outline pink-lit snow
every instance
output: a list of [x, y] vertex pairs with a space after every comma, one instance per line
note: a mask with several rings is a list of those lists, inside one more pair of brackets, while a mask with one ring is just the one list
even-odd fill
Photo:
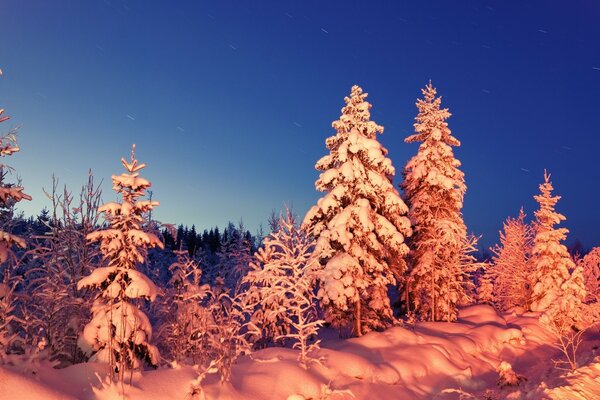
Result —
[[[461, 398], [490, 399], [594, 399], [600, 397], [600, 359], [594, 360], [598, 343], [598, 332], [590, 332], [580, 350], [583, 366], [574, 372], [556, 371], [551, 360], [559, 357], [558, 351], [549, 346], [552, 336], [539, 325], [537, 313], [498, 315], [490, 306], [479, 305], [461, 309], [457, 323], [433, 322], [393, 327], [383, 332], [371, 332], [359, 338], [339, 340], [332, 331], [322, 330], [326, 337], [318, 354], [323, 364], [312, 363], [307, 371], [298, 364], [296, 350], [284, 348], [268, 348], [243, 357], [234, 365], [231, 383], [220, 384], [217, 375], [208, 375], [203, 384], [206, 399], [352, 399], [457, 399]], [[133, 374], [131, 386], [99, 388], [107, 367], [103, 364], [85, 363], [58, 370], [42, 366], [36, 374], [21, 375], [6, 368], [0, 368], [0, 399], [95, 399], [110, 400], [123, 398], [133, 400], [190, 399], [186, 396], [197, 373], [192, 367], [163, 368]], [[520, 378], [515, 381], [503, 382], [500, 377], [508, 367]], [[119, 394], [124, 388], [124, 398]]]

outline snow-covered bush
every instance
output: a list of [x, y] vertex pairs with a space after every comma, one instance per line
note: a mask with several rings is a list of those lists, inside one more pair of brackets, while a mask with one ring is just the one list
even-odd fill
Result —
[[530, 260], [533, 247], [533, 228], [524, 221], [525, 215], [521, 209], [518, 218], [507, 218], [503, 225], [503, 229], [500, 233], [500, 243], [490, 249], [493, 253], [492, 264], [489, 270], [489, 274], [493, 283], [494, 299], [501, 309], [507, 310], [513, 307], [522, 307], [528, 310], [531, 300], [531, 278], [533, 271], [532, 264]]
[[[7, 175], [11, 169], [8, 165], [0, 162], [0, 364], [6, 363], [10, 355], [18, 344], [21, 352], [25, 350], [22, 339], [17, 333], [17, 326], [22, 324], [23, 320], [18, 318], [16, 311], [16, 286], [21, 283], [21, 279], [13, 273], [18, 263], [12, 249], [14, 245], [25, 249], [26, 243], [24, 239], [10, 232], [13, 220], [14, 205], [22, 200], [31, 200], [31, 197], [23, 192], [23, 188], [5, 181]], [[9, 156], [19, 151], [16, 140], [16, 129], [12, 129], [0, 137], [0, 157]], [[4, 110], [0, 108], [0, 123], [7, 121], [9, 117], [4, 115]]]
[[580, 260], [583, 270], [583, 272], [587, 294], [586, 300], [591, 301], [600, 302], [600, 247], [595, 247], [584, 257]]
[[23, 321], [17, 318], [15, 310], [17, 304], [16, 297], [15, 288], [20, 281], [18, 278], [12, 276], [10, 270], [5, 270], [3, 274], [3, 279], [0, 283], [0, 365], [12, 363], [14, 356], [11, 354], [17, 349], [23, 349], [23, 339], [18, 335], [16, 327]]
[[185, 400], [206, 400], [206, 396], [202, 384], [207, 375], [213, 374], [218, 372], [218, 368], [216, 366], [216, 362], [212, 361], [207, 368], [201, 368], [196, 365], [197, 375], [195, 379], [193, 379], [190, 385], [190, 389], [185, 398]]
[[175, 252], [177, 256], [177, 260], [169, 266], [171, 277], [165, 295], [160, 303], [162, 307], [160, 315], [161, 324], [157, 330], [156, 338], [163, 358], [181, 363], [187, 363], [205, 365], [207, 361], [207, 338], [209, 327], [213, 322], [212, 316], [209, 309], [204, 304], [210, 288], [207, 284], [201, 285], [200, 281], [202, 273], [198, 261], [191, 258], [187, 250]]
[[349, 97], [344, 98], [346, 104], [339, 119], [331, 124], [337, 133], [326, 140], [326, 145], [330, 153], [319, 160], [314, 167], [322, 172], [315, 184], [316, 189], [326, 193], [306, 214], [303, 224], [316, 239], [315, 255], [319, 261], [320, 267], [317, 276], [319, 283], [318, 297], [327, 321], [344, 328], [352, 328], [355, 335], [359, 336], [365, 331], [386, 328], [394, 319], [388, 296], [388, 286], [402, 283], [406, 268], [404, 257], [409, 251], [404, 239], [411, 234], [410, 221], [406, 216], [407, 208], [392, 183], [395, 170], [385, 148], [377, 141], [377, 134], [383, 132], [383, 127], [370, 120], [371, 104], [366, 101], [367, 94], [358, 86], [353, 86]]
[[559, 349], [564, 357], [562, 360], [555, 360], [556, 367], [563, 369], [567, 367], [572, 370], [578, 368], [577, 357], [577, 352], [584, 333], [595, 321], [594, 314], [595, 310], [590, 306], [583, 302], [586, 295], [582, 269], [581, 265], [576, 267], [564, 283], [559, 287], [559, 295], [554, 301], [545, 311], [540, 318], [540, 322], [546, 326], [555, 337], [554, 346]]
[[100, 242], [100, 249], [107, 265], [96, 269], [88, 276], [80, 280], [77, 286], [79, 290], [87, 287], [100, 291], [91, 310], [93, 315], [92, 319], [85, 327], [79, 341], [80, 347], [87, 353], [92, 354], [92, 360], [108, 363], [117, 374], [122, 383], [125, 370], [140, 368], [142, 360], [153, 367], [158, 365], [160, 356], [157, 348], [148, 343], [152, 336], [152, 328], [147, 317], [135, 304], [136, 299], [146, 299], [153, 301], [158, 294], [158, 288], [143, 274], [136, 270], [136, 264], [144, 262], [148, 247], [164, 247], [157, 236], [143, 230], [147, 212], [160, 204], [155, 201], [140, 199], [152, 184], [138, 174], [145, 164], [139, 164], [134, 155], [135, 146], [132, 147], [131, 161], [121, 160], [126, 173], [112, 176], [113, 189], [122, 196], [122, 201], [104, 204], [97, 210], [103, 214], [110, 227], [87, 234], [87, 239], [91, 242]]
[[521, 381], [525, 380], [524, 376], [517, 375], [512, 368], [512, 365], [506, 361], [502, 361], [497, 368], [497, 370], [499, 377], [498, 382], [498, 386], [502, 387], [509, 386], [518, 386]]
[[294, 341], [293, 347], [300, 350], [299, 360], [305, 368], [309, 360], [309, 354], [318, 348], [318, 341], [312, 343], [310, 338], [315, 338], [319, 327], [324, 322], [317, 318], [315, 307], [316, 299], [314, 293], [315, 269], [318, 261], [311, 254], [315, 243], [304, 230], [297, 226], [295, 216], [287, 209], [285, 215], [280, 216], [276, 230], [264, 239], [264, 247], [259, 250], [256, 257], [259, 262], [252, 264], [252, 269], [244, 279], [248, 285], [247, 300], [252, 306], [251, 322], [261, 331], [260, 343], [267, 343], [283, 339], [290, 339]]
[[52, 210], [43, 222], [47, 231], [43, 236], [34, 238], [30, 252], [32, 262], [26, 272], [28, 283], [26, 290], [29, 313], [27, 320], [31, 338], [36, 342], [43, 338], [47, 343], [46, 350], [50, 359], [58, 361], [62, 366], [82, 361], [83, 355], [77, 345], [77, 339], [86, 321], [90, 304], [90, 296], [82, 296], [77, 289], [77, 282], [84, 276], [90, 273], [93, 264], [99, 260], [97, 248], [88, 244], [86, 240], [86, 235], [94, 230], [98, 219], [97, 209], [100, 202], [100, 188], [94, 182], [93, 177], [90, 172], [87, 184], [82, 188], [78, 200], [65, 187], [61, 194], [57, 189], [57, 180], [54, 178], [51, 193], [47, 193], [52, 202]]
[[437, 91], [430, 82], [422, 91], [425, 99], [419, 99], [416, 104], [419, 112], [415, 120], [415, 133], [404, 140], [408, 143], [421, 142], [417, 154], [409, 160], [403, 171], [404, 179], [401, 185], [406, 203], [409, 208], [409, 218], [413, 225], [413, 235], [410, 240], [410, 274], [407, 285], [408, 295], [407, 311], [414, 311], [420, 319], [434, 321], [454, 321], [457, 316], [457, 305], [471, 301], [470, 293], [472, 286], [469, 274], [474, 270], [473, 259], [468, 253], [472, 240], [467, 237], [467, 231], [461, 211], [466, 187], [463, 173], [459, 168], [461, 164], [454, 156], [451, 146], [460, 146], [460, 141], [453, 136], [446, 121], [451, 115], [447, 108], [441, 108], [441, 97], [436, 97]]
[[258, 333], [248, 321], [250, 307], [245, 301], [245, 293], [236, 292], [231, 296], [227, 290], [211, 291], [207, 306], [212, 318], [212, 323], [206, 332], [208, 343], [208, 360], [219, 371], [221, 383], [229, 381], [231, 377], [232, 366], [240, 356], [251, 353], [252, 342], [248, 338], [255, 337]]

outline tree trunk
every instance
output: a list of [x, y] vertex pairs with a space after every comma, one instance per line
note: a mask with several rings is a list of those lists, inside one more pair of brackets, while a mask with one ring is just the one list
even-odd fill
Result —
[[361, 302], [359, 298], [355, 303], [355, 328], [354, 328], [356, 336], [358, 337], [362, 336], [361, 321]]

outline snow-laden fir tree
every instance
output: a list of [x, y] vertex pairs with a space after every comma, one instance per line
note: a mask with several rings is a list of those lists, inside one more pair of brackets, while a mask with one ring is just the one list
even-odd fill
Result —
[[367, 94], [358, 86], [353, 86], [339, 120], [332, 122], [336, 133], [325, 141], [330, 153], [319, 160], [314, 167], [322, 172], [316, 182], [316, 189], [327, 193], [308, 211], [303, 223], [317, 240], [315, 253], [321, 265], [318, 275], [319, 287], [318, 296], [327, 321], [341, 327], [352, 327], [354, 335], [360, 335], [365, 331], [384, 328], [392, 321], [393, 317], [387, 288], [400, 282], [406, 270], [405, 256], [409, 251], [404, 239], [411, 234], [410, 221], [406, 216], [407, 208], [392, 183], [395, 170], [385, 148], [377, 141], [377, 134], [383, 132], [383, 127], [370, 120], [371, 104], [366, 101]]
[[553, 187], [550, 181], [550, 175], [545, 171], [544, 182], [539, 186], [541, 194], [534, 196], [540, 207], [535, 213], [536, 218], [534, 244], [531, 257], [533, 266], [531, 305], [531, 311], [545, 311], [559, 299], [564, 293], [562, 286], [570, 279], [571, 271], [575, 269], [575, 265], [571, 258], [565, 245], [561, 244], [565, 239], [569, 229], [554, 227], [565, 220], [565, 216], [555, 211], [555, 205], [560, 200], [561, 196], [552, 196]]
[[491, 248], [493, 255], [490, 273], [494, 286], [494, 295], [496, 302], [504, 311], [514, 307], [523, 307], [528, 310], [531, 300], [531, 278], [533, 271], [530, 259], [533, 246], [533, 230], [530, 224], [524, 222], [525, 214], [521, 208], [518, 218], [507, 218], [503, 225], [503, 229], [500, 233], [500, 243]]
[[490, 264], [486, 264], [482, 273], [478, 276], [477, 281], [477, 302], [480, 304], [486, 304], [495, 305], [496, 300], [493, 289], [494, 289], [493, 280], [490, 274]]
[[583, 272], [587, 294], [587, 300], [590, 301], [600, 302], [600, 247], [595, 247], [584, 257], [580, 260], [583, 270]]
[[417, 154], [409, 160], [403, 171], [404, 180], [401, 185], [414, 231], [409, 244], [411, 248], [410, 261], [410, 274], [407, 282], [409, 298], [407, 304], [408, 311], [413, 311], [421, 319], [433, 321], [451, 321], [457, 318], [457, 305], [470, 301], [470, 283], [469, 273], [473, 270], [472, 259], [464, 252], [473, 246], [468, 237], [461, 210], [466, 187], [463, 173], [459, 168], [461, 164], [454, 156], [452, 147], [460, 146], [460, 141], [453, 136], [446, 121], [451, 115], [447, 108], [441, 108], [441, 97], [436, 97], [436, 90], [430, 82], [422, 91], [424, 98], [417, 101], [418, 114], [414, 125], [416, 133], [404, 139], [408, 143], [420, 142]]
[[300, 350], [299, 360], [303, 366], [307, 366], [309, 354], [318, 347], [318, 342], [310, 342], [311, 337], [316, 337], [317, 331], [323, 321], [318, 320], [315, 305], [316, 300], [313, 291], [316, 260], [311, 254], [315, 243], [304, 230], [297, 226], [296, 219], [291, 210], [286, 210], [285, 215], [281, 215], [274, 231], [263, 240], [264, 247], [260, 248], [256, 257], [258, 262], [252, 263], [252, 269], [244, 279], [248, 286], [247, 297], [252, 306], [251, 320], [261, 333], [261, 341], [266, 344], [282, 339], [290, 339], [294, 341], [293, 347]]
[[88, 276], [78, 282], [78, 289], [88, 287], [100, 291], [92, 309], [93, 319], [87, 324], [79, 341], [80, 347], [89, 354], [93, 354], [92, 360], [109, 363], [112, 370], [118, 373], [119, 381], [122, 381], [125, 370], [139, 368], [142, 361], [152, 366], [157, 366], [159, 361], [159, 353], [156, 347], [148, 343], [152, 336], [152, 328], [149, 319], [136, 305], [136, 299], [146, 299], [153, 301], [158, 293], [158, 289], [148, 277], [136, 270], [136, 265], [145, 261], [148, 248], [155, 247], [163, 248], [163, 244], [156, 235], [144, 231], [148, 211], [159, 205], [157, 201], [141, 200], [152, 183], [140, 176], [139, 172], [146, 164], [139, 164], [134, 155], [135, 144], [132, 148], [131, 161], [121, 160], [126, 172], [119, 175], [112, 175], [113, 188], [122, 198], [122, 202], [110, 202], [99, 207], [98, 211], [103, 213], [109, 227], [90, 233], [87, 237], [90, 242], [100, 242], [100, 248], [107, 266], [97, 268]]
[[[16, 332], [16, 327], [18, 320], [16, 313], [16, 295], [15, 288], [21, 281], [14, 273], [16, 259], [12, 250], [13, 246], [25, 248], [26, 242], [20, 237], [9, 232], [13, 217], [13, 209], [15, 204], [23, 199], [31, 200], [30, 196], [24, 193], [22, 187], [5, 182], [6, 176], [10, 170], [10, 166], [0, 163], [0, 364], [6, 363], [16, 342], [20, 340]], [[16, 130], [12, 129], [0, 138], [0, 157], [9, 156], [19, 151], [16, 141]], [[0, 124], [10, 118], [4, 115], [4, 110], [0, 108]]]
[[563, 354], [566, 360], [554, 361], [559, 369], [563, 364], [572, 370], [577, 367], [577, 352], [583, 333], [590, 324], [591, 309], [583, 303], [586, 295], [582, 264], [576, 266], [563, 242], [568, 232], [567, 228], [557, 228], [556, 225], [565, 220], [565, 216], [555, 211], [555, 206], [561, 197], [552, 195], [553, 188], [549, 175], [545, 170], [544, 177], [544, 182], [539, 186], [541, 194], [534, 196], [540, 207], [535, 213], [535, 234], [531, 260], [534, 270], [532, 276], [532, 295], [531, 310], [543, 312], [539, 320], [557, 337], [555, 345]]

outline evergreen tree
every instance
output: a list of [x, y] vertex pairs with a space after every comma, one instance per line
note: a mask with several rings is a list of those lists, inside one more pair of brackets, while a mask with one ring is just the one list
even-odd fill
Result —
[[425, 99], [419, 99], [416, 104], [419, 112], [414, 125], [416, 133], [406, 138], [405, 142], [410, 143], [421, 142], [417, 154], [409, 160], [403, 172], [404, 181], [401, 185], [404, 193], [404, 199], [409, 207], [409, 216], [413, 225], [414, 233], [410, 241], [411, 252], [410, 259], [411, 266], [408, 281], [408, 309], [415, 312], [419, 318], [434, 321], [442, 320], [451, 321], [456, 319], [458, 305], [470, 301], [469, 288], [471, 284], [469, 274], [472, 270], [472, 259], [465, 252], [470, 246], [461, 210], [466, 189], [463, 172], [459, 168], [461, 164], [454, 156], [452, 147], [460, 146], [460, 141], [453, 136], [446, 121], [451, 115], [447, 108], [441, 108], [441, 97], [436, 97], [436, 90], [430, 82], [422, 91]]
[[481, 304], [486, 304], [495, 305], [496, 299], [494, 295], [493, 288], [493, 282], [489, 271], [490, 265], [486, 265], [482, 273], [478, 276], [477, 281], [477, 302]]
[[407, 208], [392, 183], [395, 170], [385, 148], [377, 141], [377, 134], [383, 132], [383, 127], [370, 120], [371, 104], [366, 101], [367, 94], [358, 86], [353, 86], [339, 120], [332, 122], [336, 133], [325, 141], [330, 153], [317, 162], [315, 168], [322, 172], [315, 184], [317, 190], [327, 193], [308, 212], [303, 222], [317, 241], [315, 251], [321, 266], [318, 276], [320, 284], [318, 295], [326, 320], [340, 327], [353, 327], [354, 334], [359, 336], [365, 331], [384, 328], [392, 321], [393, 317], [388, 294], [388, 286], [399, 283], [406, 270], [404, 256], [409, 252], [404, 239], [411, 234], [410, 222], [406, 216]]
[[516, 306], [528, 309], [531, 301], [531, 287], [530, 282], [533, 271], [530, 259], [533, 246], [533, 228], [524, 221], [525, 215], [521, 208], [518, 218], [507, 218], [500, 233], [500, 243], [492, 248], [493, 255], [490, 273], [494, 287], [494, 296], [497, 303], [504, 311]]
[[223, 233], [220, 246], [220, 250], [217, 253], [218, 260], [215, 266], [214, 271], [210, 273], [211, 276], [209, 282], [214, 283], [217, 277], [223, 279], [225, 286], [233, 291], [240, 282], [243, 276], [248, 272], [250, 264], [253, 260], [252, 253], [252, 244], [247, 238], [243, 224], [241, 221], [237, 227], [230, 223]]
[[[10, 167], [0, 162], [0, 364], [6, 363], [16, 344], [20, 339], [16, 332], [16, 326], [21, 322], [16, 314], [16, 287], [21, 281], [14, 273], [16, 258], [12, 250], [14, 245], [25, 249], [26, 243], [24, 239], [11, 233], [14, 205], [21, 200], [31, 200], [30, 196], [24, 193], [22, 187], [4, 182]], [[12, 129], [0, 138], [0, 157], [9, 156], [19, 151], [16, 140], [16, 130]], [[10, 118], [4, 115], [4, 110], [0, 108], [0, 124]]]
[[103, 213], [110, 227], [87, 234], [87, 239], [91, 242], [100, 242], [100, 249], [108, 266], [97, 268], [88, 276], [79, 281], [78, 289], [86, 287], [101, 290], [92, 308], [93, 319], [87, 324], [79, 341], [80, 347], [88, 354], [93, 353], [93, 360], [109, 363], [118, 376], [119, 381], [123, 381], [125, 369], [140, 368], [140, 360], [156, 368], [160, 357], [156, 347], [148, 343], [152, 336], [152, 328], [147, 316], [135, 305], [136, 299], [147, 299], [153, 301], [158, 293], [158, 289], [147, 276], [136, 270], [136, 265], [144, 262], [148, 248], [156, 247], [164, 248], [158, 237], [143, 230], [150, 210], [159, 205], [156, 201], [140, 200], [151, 185], [149, 181], [141, 177], [139, 172], [146, 164], [139, 164], [134, 156], [135, 144], [131, 154], [131, 162], [121, 159], [126, 173], [112, 176], [113, 189], [122, 196], [122, 202], [110, 202], [99, 207], [98, 211]]
[[561, 196], [552, 196], [553, 187], [550, 181], [550, 175], [545, 171], [544, 182], [539, 186], [541, 194], [534, 196], [539, 205], [539, 209], [535, 212], [536, 222], [536, 230], [532, 255], [532, 261], [534, 268], [532, 283], [532, 296], [531, 311], [545, 311], [563, 295], [561, 287], [570, 279], [570, 271], [575, 270], [575, 265], [570, 256], [565, 245], [561, 244], [565, 239], [569, 229], [563, 228], [555, 228], [560, 222], [566, 220], [565, 216], [555, 211], [555, 205], [560, 200]]
[[[5, 263], [8, 259], [13, 245], [23, 248], [25, 247], [25, 241], [20, 237], [9, 232], [12, 224], [14, 205], [21, 200], [31, 200], [31, 197], [23, 192], [23, 187], [5, 182], [6, 177], [11, 168], [0, 162], [0, 263]], [[16, 129], [12, 129], [0, 138], [0, 157], [10, 156], [19, 151], [20, 151], [16, 141]], [[4, 115], [4, 109], [0, 109], [0, 123], [9, 119], [9, 117]]]
[[588, 296], [588, 300], [599, 302], [600, 300], [600, 247], [594, 247], [581, 261], [581, 265], [582, 265], [585, 284]]

